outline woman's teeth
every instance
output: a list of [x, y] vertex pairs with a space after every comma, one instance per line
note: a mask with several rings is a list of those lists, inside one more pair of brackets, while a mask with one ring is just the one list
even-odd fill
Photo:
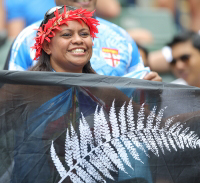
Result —
[[74, 49], [76, 50], [72, 50], [72, 53], [84, 53], [84, 49]]

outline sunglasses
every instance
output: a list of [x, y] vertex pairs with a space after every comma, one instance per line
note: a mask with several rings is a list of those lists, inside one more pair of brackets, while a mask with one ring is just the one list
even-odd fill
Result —
[[181, 60], [183, 62], [188, 62], [191, 56], [192, 55], [186, 54], [185, 54], [181, 56], [180, 57], [175, 59], [175, 58], [171, 61], [171, 65], [175, 65], [178, 60]]
[[50, 9], [45, 13], [44, 18], [45, 19], [50, 15], [56, 11], [56, 9], [60, 10], [61, 9], [65, 6], [56, 6]]
[[[44, 16], [44, 20], [50, 15], [56, 11], [56, 9], [60, 10], [60, 9], [64, 8], [64, 4], [63, 6], [56, 6], [50, 9], [46, 12]], [[68, 11], [69, 10], [75, 10], [77, 9], [71, 6], [66, 6], [66, 10]]]

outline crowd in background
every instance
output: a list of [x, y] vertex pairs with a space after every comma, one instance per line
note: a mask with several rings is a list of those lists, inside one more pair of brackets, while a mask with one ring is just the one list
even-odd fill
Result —
[[[180, 78], [185, 81], [180, 84], [187, 84], [199, 87], [198, 81], [198, 72], [187, 80], [186, 78], [190, 73], [194, 73], [194, 68], [198, 71], [200, 68], [200, 58], [198, 46], [193, 46], [193, 41], [194, 37], [198, 40], [198, 33], [200, 29], [200, 1], [196, 0], [99, 0], [97, 4], [96, 11], [97, 16], [101, 17], [110, 21], [118, 19], [121, 15], [122, 10], [128, 8], [133, 8], [137, 7], [149, 9], [167, 10], [173, 18], [173, 22], [176, 29], [176, 33], [172, 39], [165, 41], [163, 46], [155, 50], [151, 49], [151, 45], [155, 40], [153, 33], [149, 30], [141, 27], [130, 29], [129, 33], [138, 45], [142, 57], [145, 65], [150, 67], [150, 69], [161, 74], [166, 73], [170, 75], [172, 71], [173, 76], [170, 82], [175, 78]], [[45, 0], [41, 1], [37, 0], [0, 0], [0, 54], [1, 56], [0, 69], [3, 69], [10, 46], [15, 38], [23, 28], [43, 18], [46, 11], [55, 5], [54, 0]], [[188, 46], [191, 47], [191, 51], [186, 52], [189, 48], [183, 52], [178, 53], [176, 46], [185, 47], [183, 43], [188, 42]], [[186, 37], [181, 41], [175, 42], [178, 36]], [[193, 61], [195, 56], [199, 59], [198, 61]], [[195, 35], [189, 38], [187, 38], [188, 34]], [[185, 35], [185, 31], [190, 32]], [[193, 76], [197, 78], [192, 80]]]

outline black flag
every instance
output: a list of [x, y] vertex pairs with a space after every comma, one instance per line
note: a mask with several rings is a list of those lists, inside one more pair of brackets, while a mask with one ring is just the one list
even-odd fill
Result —
[[79, 74], [44, 72], [34, 72], [0, 71], [0, 183], [26, 183], [83, 182], [112, 182], [149, 183], [196, 183], [200, 181], [200, 119], [199, 115], [200, 107], [200, 89], [193, 87], [119, 77], [111, 77], [94, 74]]

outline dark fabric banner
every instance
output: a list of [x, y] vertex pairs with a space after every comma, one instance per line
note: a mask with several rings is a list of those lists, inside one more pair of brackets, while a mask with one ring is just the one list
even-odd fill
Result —
[[30, 72], [0, 71], [0, 182], [5, 183], [70, 183], [89, 182], [128, 183], [200, 183], [200, 177], [200, 89], [193, 87], [119, 77], [110, 77], [93, 74], [77, 74], [46, 72]]

